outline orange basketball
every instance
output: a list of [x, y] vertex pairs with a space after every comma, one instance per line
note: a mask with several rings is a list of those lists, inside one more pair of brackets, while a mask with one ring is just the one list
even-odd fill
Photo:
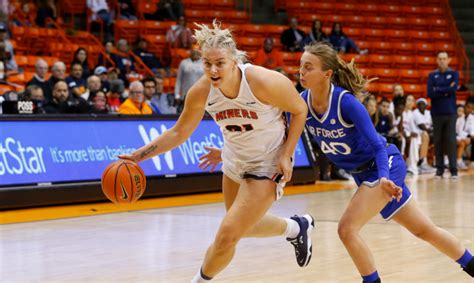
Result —
[[138, 200], [144, 193], [146, 186], [146, 179], [143, 171], [138, 164], [132, 161], [119, 159], [108, 166], [103, 172], [101, 182], [103, 192], [108, 199], [117, 204], [128, 203], [132, 203]]

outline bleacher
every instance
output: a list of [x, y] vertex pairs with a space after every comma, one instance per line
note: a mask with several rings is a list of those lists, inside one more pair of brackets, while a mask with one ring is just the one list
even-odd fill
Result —
[[[367, 86], [370, 92], [386, 96], [392, 93], [391, 83], [402, 83], [407, 91], [417, 97], [425, 95], [426, 82], [428, 73], [437, 67], [435, 57], [440, 50], [446, 51], [453, 59], [450, 66], [460, 71], [461, 83], [469, 78], [467, 57], [447, 0], [414, 0], [409, 3], [399, 0], [378, 1], [374, 0], [345, 0], [339, 3], [328, 0], [323, 0], [316, 2], [308, 0], [290, 1], [275, 0], [275, 10], [286, 11], [289, 17], [298, 17], [302, 30], [309, 32], [312, 21], [316, 19], [322, 21], [324, 31], [329, 35], [333, 22], [342, 23], [344, 33], [353, 38], [361, 49], [368, 49], [368, 55], [342, 54], [343, 58], [348, 61], [355, 57], [356, 64], [367, 77], [379, 77], [377, 81]], [[89, 31], [77, 31], [74, 35], [66, 32], [76, 18], [86, 14], [86, 0], [61, 1], [59, 8], [62, 18], [68, 17], [69, 21], [56, 23], [56, 29], [15, 27], [11, 28], [18, 63], [26, 72], [10, 78], [11, 81], [21, 85], [32, 76], [34, 62], [37, 56], [45, 57], [49, 62], [59, 59], [67, 64], [71, 62], [73, 52], [80, 46], [88, 49], [90, 65], [95, 66], [99, 54], [105, 52], [104, 47], [97, 36], [92, 35]], [[250, 23], [250, 14], [246, 11], [237, 11], [235, 0], [184, 0], [185, 14], [189, 28], [194, 22], [209, 23], [215, 18], [223, 22], [223, 26], [233, 30], [240, 49], [247, 51], [251, 60], [262, 45], [264, 37], [273, 36], [276, 48], [281, 48], [280, 35], [288, 26], [282, 25], [257, 25]], [[158, 22], [144, 19], [144, 14], [153, 12], [159, 0], [134, 0], [139, 21], [115, 20], [115, 39], [124, 38], [133, 43], [139, 36], [147, 39], [149, 43], [149, 50], [160, 57], [171, 54], [171, 65], [175, 70], [181, 60], [189, 55], [189, 50], [172, 50], [168, 52], [165, 36], [167, 30], [175, 23], [171, 21]], [[283, 55], [286, 73], [293, 74], [298, 72], [300, 53], [285, 52]], [[146, 74], [151, 72], [145, 65], [138, 61], [139, 71]], [[169, 91], [173, 89], [174, 79], [168, 78], [164, 81]], [[117, 7], [115, 1], [109, 1], [110, 7]]]

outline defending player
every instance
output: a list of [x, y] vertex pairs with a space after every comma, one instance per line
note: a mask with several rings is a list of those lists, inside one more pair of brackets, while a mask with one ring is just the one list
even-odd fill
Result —
[[[198, 25], [200, 29], [196, 31], [195, 37], [201, 49], [205, 74], [188, 92], [183, 112], [174, 127], [170, 129], [154, 140], [130, 155], [124, 155], [119, 157], [139, 162], [170, 150], [187, 140], [198, 125], [206, 110], [219, 125], [224, 135], [223, 164], [223, 188], [225, 204], [227, 212], [221, 223], [214, 241], [208, 249], [202, 267], [191, 282], [206, 282], [223, 270], [230, 262], [233, 257], [236, 245], [242, 237], [267, 237], [285, 235], [294, 246], [298, 264], [303, 267], [307, 265], [311, 257], [311, 241], [310, 234], [314, 224], [311, 215], [297, 216], [286, 219], [266, 214], [274, 201], [281, 197], [284, 183], [292, 178], [292, 158], [296, 145], [305, 123], [307, 108], [289, 80], [281, 74], [263, 68], [242, 63], [243, 52], [238, 50], [229, 30], [221, 29], [219, 24], [214, 21], [213, 27]], [[292, 119], [288, 129], [282, 111], [291, 113]]]
[[[416, 236], [428, 242], [440, 251], [458, 262], [467, 273], [474, 277], [474, 261], [472, 256], [452, 234], [438, 227], [421, 211], [405, 183], [406, 167], [402, 156], [396, 146], [386, 143], [385, 139], [377, 134], [366, 110], [356, 97], [361, 94], [367, 82], [352, 63], [346, 64], [329, 45], [317, 43], [305, 47], [301, 60], [300, 70], [301, 84], [307, 89], [302, 94], [309, 108], [306, 125], [312, 136], [330, 160], [339, 167], [351, 172], [359, 188], [352, 198], [339, 222], [338, 233], [363, 278], [363, 282], [380, 282], [371, 252], [359, 234], [360, 229], [379, 212], [386, 221], [392, 219], [403, 226]], [[387, 192], [392, 187], [403, 191], [402, 195], [397, 194], [395, 200]]]

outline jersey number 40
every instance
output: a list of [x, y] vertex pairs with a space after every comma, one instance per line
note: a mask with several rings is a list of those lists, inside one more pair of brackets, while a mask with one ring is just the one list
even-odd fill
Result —
[[322, 152], [325, 154], [330, 154], [337, 155], [339, 154], [344, 155], [348, 155], [351, 153], [351, 149], [347, 144], [339, 142], [329, 142], [329, 144], [324, 141], [321, 141], [321, 144], [320, 144]]

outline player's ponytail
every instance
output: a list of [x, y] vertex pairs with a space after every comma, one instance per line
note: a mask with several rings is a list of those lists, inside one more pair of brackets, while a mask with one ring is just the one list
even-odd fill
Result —
[[354, 59], [352, 59], [350, 63], [346, 63], [343, 59], [338, 56], [336, 51], [329, 45], [323, 42], [317, 42], [305, 46], [305, 51], [319, 57], [324, 71], [333, 70], [333, 74], [331, 80], [334, 84], [340, 86], [349, 91], [357, 97], [360, 98], [364, 96], [364, 91], [366, 84], [370, 83], [371, 80], [366, 79], [355, 66]]
[[215, 48], [227, 48], [235, 58], [238, 63], [242, 63], [246, 58], [246, 53], [243, 51], [237, 49], [236, 44], [229, 29], [221, 29], [221, 23], [214, 18], [211, 28], [204, 24], [195, 24], [200, 29], [195, 29], [195, 33], [193, 37], [196, 39], [198, 45], [200, 50], [210, 47]]

